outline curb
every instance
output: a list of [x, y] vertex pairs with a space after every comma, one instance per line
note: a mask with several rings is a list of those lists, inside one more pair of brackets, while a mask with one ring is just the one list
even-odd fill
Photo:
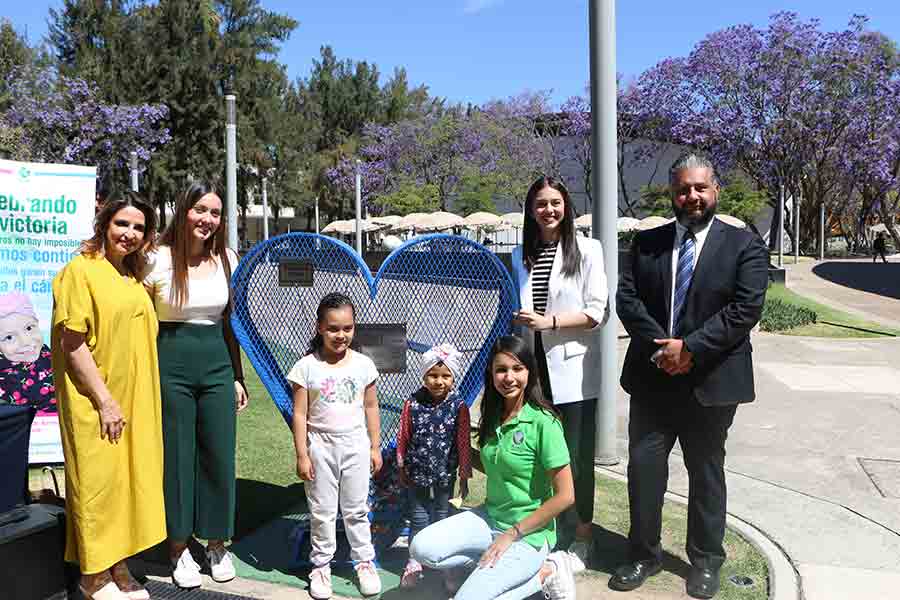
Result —
[[[802, 599], [799, 577], [786, 553], [767, 535], [753, 524], [730, 513], [726, 513], [726, 525], [746, 540], [765, 556], [769, 572], [769, 600], [798, 600]], [[595, 472], [612, 479], [627, 483], [626, 476], [605, 467], [595, 467]], [[687, 498], [681, 495], [667, 491], [665, 495], [665, 499], [687, 507]]]

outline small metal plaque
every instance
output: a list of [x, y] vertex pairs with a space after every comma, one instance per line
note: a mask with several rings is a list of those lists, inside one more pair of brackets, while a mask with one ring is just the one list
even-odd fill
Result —
[[372, 359], [380, 373], [405, 373], [407, 351], [406, 324], [382, 324], [358, 323], [355, 330], [354, 343], [361, 351]]
[[313, 287], [315, 266], [311, 260], [305, 259], [282, 258], [279, 262], [278, 278], [280, 287]]

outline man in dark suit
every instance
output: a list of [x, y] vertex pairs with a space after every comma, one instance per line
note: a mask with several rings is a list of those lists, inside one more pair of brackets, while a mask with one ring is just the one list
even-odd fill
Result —
[[678, 439], [690, 480], [686, 551], [692, 564], [686, 592], [694, 598], [712, 598], [719, 589], [719, 570], [724, 561], [726, 494], [724, 467], [726, 437], [739, 403], [750, 402], [755, 398], [749, 333], [761, 316], [767, 285], [768, 252], [761, 239], [750, 231], [730, 226], [715, 218], [719, 187], [713, 165], [704, 157], [690, 153], [677, 158], [670, 171], [671, 199], [676, 222], [638, 233], [620, 279], [617, 295], [617, 313], [631, 337], [620, 382], [630, 396], [628, 487], [630, 504], [630, 562], [618, 569], [608, 584], [620, 592], [635, 589], [661, 568], [661, 511], [668, 478], [668, 455]]

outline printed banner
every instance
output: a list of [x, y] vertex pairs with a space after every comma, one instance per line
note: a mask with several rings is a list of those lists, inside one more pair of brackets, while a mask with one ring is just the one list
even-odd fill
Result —
[[82, 240], [91, 237], [95, 203], [96, 168], [92, 167], [7, 161], [0, 159], [0, 402], [20, 404], [31, 403], [39, 409], [30, 436], [29, 463], [59, 463], [63, 461], [50, 356], [50, 345], [53, 277], [72, 258]]

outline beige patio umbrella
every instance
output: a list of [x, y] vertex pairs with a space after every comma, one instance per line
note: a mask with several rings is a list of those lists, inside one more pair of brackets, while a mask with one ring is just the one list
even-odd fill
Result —
[[398, 215], [384, 215], [386, 216], [373, 217], [368, 220], [373, 223], [392, 227], [402, 221], [403, 217]]
[[489, 212], [475, 212], [464, 218], [464, 225], [468, 228], [480, 228], [490, 226], [496, 226], [502, 224], [503, 222], [500, 216]]
[[512, 213], [507, 213], [501, 216], [502, 220], [514, 228], [524, 228], [524, 214], [520, 212], [510, 212]]
[[[356, 219], [351, 219], [349, 220], [339, 220], [328, 224], [322, 229], [322, 233], [335, 233], [345, 235], [356, 233]], [[379, 229], [382, 226], [376, 225], [364, 219], [360, 220], [361, 231], [365, 233]]]
[[334, 233], [341, 234], [347, 234], [354, 230], [350, 229], [351, 225], [349, 221], [343, 220], [336, 220], [326, 225], [320, 232], [324, 234], [330, 234]]
[[585, 230], [590, 230], [592, 227], [592, 214], [588, 213], [580, 216], [576, 218], [574, 222], [576, 229]]
[[635, 230], [640, 222], [638, 219], [631, 217], [619, 217], [616, 224], [617, 226], [617, 232], [626, 232]]
[[736, 217], [730, 215], [724, 214], [717, 214], [716, 218], [727, 224], [740, 228], [746, 228], [746, 223], [740, 219]]
[[438, 211], [427, 215], [422, 219], [419, 225], [416, 229], [423, 231], [441, 231], [453, 228], [464, 224], [464, 219], [458, 215], [448, 212]]
[[672, 220], [664, 217], [658, 216], [650, 216], [641, 220], [637, 225], [636, 229], [642, 231], [652, 229], [666, 224]]
[[405, 232], [418, 227], [427, 215], [426, 213], [422, 213], [414, 212], [415, 213], [410, 213], [402, 217], [401, 220], [391, 227], [391, 232]]

